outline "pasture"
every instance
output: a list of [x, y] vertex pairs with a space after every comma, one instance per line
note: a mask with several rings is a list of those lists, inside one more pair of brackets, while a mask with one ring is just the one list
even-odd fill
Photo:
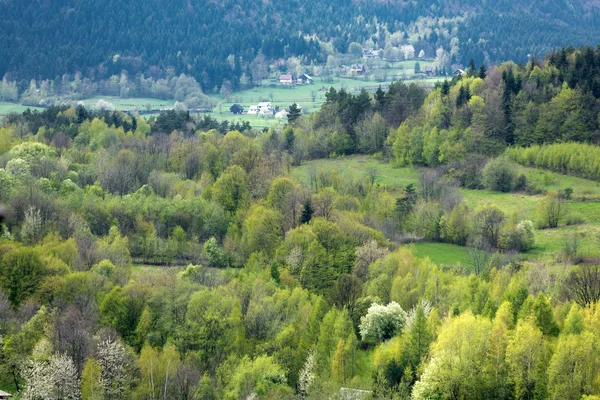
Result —
[[[525, 254], [526, 258], [540, 257], [547, 260], [556, 258], [563, 249], [567, 241], [576, 236], [579, 253], [583, 256], [600, 257], [600, 184], [590, 180], [548, 172], [540, 169], [520, 167], [518, 172], [526, 175], [529, 182], [546, 191], [563, 191], [568, 187], [573, 189], [572, 199], [565, 202], [567, 213], [578, 213], [584, 219], [580, 224], [566, 225], [563, 219], [558, 228], [550, 229], [536, 230], [536, 248]], [[407, 184], [412, 183], [418, 187], [419, 171], [413, 168], [393, 168], [387, 163], [368, 156], [350, 156], [310, 161], [292, 169], [291, 176], [305, 185], [309, 185], [309, 170], [315, 167], [317, 171], [337, 171], [341, 177], [367, 177], [369, 168], [377, 168], [377, 184], [398, 196]], [[461, 193], [466, 204], [472, 211], [483, 206], [495, 204], [508, 216], [515, 214], [521, 219], [529, 219], [535, 222], [537, 205], [544, 195], [529, 195], [525, 193], [502, 193], [485, 190], [474, 190], [460, 189]], [[412, 245], [418, 257], [429, 256], [434, 263], [445, 265], [463, 263], [468, 255], [466, 248], [440, 243], [420, 243]]]

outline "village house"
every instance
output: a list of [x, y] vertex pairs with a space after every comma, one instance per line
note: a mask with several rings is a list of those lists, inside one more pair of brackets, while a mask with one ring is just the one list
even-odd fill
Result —
[[363, 48], [362, 51], [363, 57], [369, 59], [379, 58], [379, 50], [377, 50], [370, 48]]
[[292, 74], [281, 74], [280, 77], [280, 84], [285, 85], [292, 85], [293, 83], [293, 78]]
[[350, 69], [350, 74], [361, 75], [363, 75], [366, 71], [365, 66], [362, 64], [354, 64]]
[[235, 104], [230, 107], [230, 112], [234, 114], [243, 114], [244, 110], [244, 107], [239, 104]]
[[258, 104], [258, 115], [265, 116], [273, 116], [275, 112], [275, 110], [271, 102], [262, 102]]
[[259, 110], [258, 106], [250, 106], [247, 113], [249, 115], [258, 115], [259, 111]]
[[456, 76], [460, 76], [464, 74], [466, 72], [462, 69], [456, 69], [455, 71], [454, 69], [453, 75]]

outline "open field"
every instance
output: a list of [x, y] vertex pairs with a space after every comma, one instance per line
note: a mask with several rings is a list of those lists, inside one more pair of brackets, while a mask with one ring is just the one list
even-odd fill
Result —
[[[545, 190], [563, 190], [568, 187], [573, 189], [573, 200], [565, 202], [569, 213], [580, 213], [584, 220], [583, 224], [568, 226], [562, 224], [556, 229], [536, 230], [536, 248], [524, 256], [529, 257], [540, 257], [548, 259], [554, 258], [563, 248], [567, 238], [577, 235], [580, 253], [589, 256], [600, 256], [600, 184], [589, 180], [548, 172], [540, 169], [520, 167], [519, 172], [525, 174], [531, 183]], [[368, 156], [352, 156], [310, 161], [292, 170], [292, 176], [307, 186], [309, 166], [314, 166], [319, 170], [336, 170], [343, 176], [367, 176], [367, 170], [372, 167], [378, 168], [379, 176], [376, 181], [391, 192], [399, 193], [409, 183], [418, 184], [419, 171], [412, 168], [394, 168], [384, 162], [376, 160]], [[535, 221], [537, 204], [543, 196], [539, 195], [534, 196], [523, 193], [502, 193], [485, 190], [472, 190], [460, 189], [465, 202], [473, 211], [479, 207], [494, 204], [500, 207], [507, 216], [516, 213], [520, 219], [529, 219]], [[421, 243], [413, 245], [416, 253], [419, 257], [429, 256], [432, 261], [439, 264], [454, 264], [465, 261], [466, 249], [456, 246], [438, 243]]]
[[99, 100], [104, 100], [114, 105], [116, 109], [124, 111], [146, 111], [146, 105], [149, 104], [152, 110], [168, 109], [173, 108], [175, 101], [173, 100], [166, 100], [151, 98], [123, 98], [112, 96], [96, 96], [91, 98], [80, 101], [88, 108], [96, 109], [96, 105]]
[[43, 108], [37, 107], [24, 106], [19, 104], [8, 102], [0, 101], [0, 116], [4, 116], [10, 113], [21, 113], [27, 110], [28, 109], [35, 110], [35, 109], [39, 110], [43, 110]]
[[441, 243], [419, 243], [415, 244], [411, 244], [409, 247], [417, 257], [423, 258], [427, 257], [434, 263], [438, 265], [452, 265], [461, 264], [463, 265], [468, 262], [468, 250], [467, 248], [451, 244]]
[[376, 183], [386, 188], [391, 191], [398, 191], [403, 190], [405, 186], [411, 183], [415, 184], [418, 182], [419, 174], [417, 170], [410, 168], [393, 168], [389, 163], [377, 160], [367, 156], [352, 156], [348, 157], [341, 157], [330, 159], [321, 159], [308, 162], [292, 170], [292, 176], [305, 185], [309, 185], [309, 178], [308, 176], [309, 166], [315, 166], [318, 170], [334, 170], [339, 172], [341, 176], [350, 176], [354, 177], [367, 176], [367, 171], [371, 168], [376, 168], [378, 172]]

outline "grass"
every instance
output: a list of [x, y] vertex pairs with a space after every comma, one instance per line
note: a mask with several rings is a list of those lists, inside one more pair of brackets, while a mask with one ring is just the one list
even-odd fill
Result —
[[342, 177], [347, 176], [355, 177], [360, 176], [367, 176], [367, 171], [371, 168], [376, 168], [378, 172], [376, 183], [382, 187], [392, 191], [398, 191], [404, 189], [405, 186], [411, 183], [415, 184], [418, 182], [419, 174], [417, 170], [409, 168], [393, 168], [389, 163], [377, 160], [368, 156], [350, 156], [327, 159], [313, 160], [293, 169], [292, 176], [304, 185], [309, 186], [308, 170], [312, 166], [316, 167], [318, 171], [339, 171]]
[[427, 257], [434, 263], [438, 265], [452, 265], [461, 264], [463, 265], [467, 263], [469, 257], [467, 248], [455, 245], [443, 243], [417, 243], [409, 246], [409, 247], [417, 257], [423, 258]]
[[518, 172], [525, 175], [529, 183], [548, 191], [564, 191], [565, 187], [573, 189], [572, 197], [576, 200], [600, 200], [600, 182], [597, 182], [572, 176], [564, 175], [540, 169], [519, 166]]
[[123, 98], [112, 96], [97, 96], [81, 101], [87, 108], [97, 109], [96, 105], [99, 100], [104, 100], [114, 105], [116, 109], [124, 111], [144, 111], [147, 103], [151, 105], [153, 110], [168, 109], [174, 107], [176, 101], [172, 100], [166, 100], [151, 98]]
[[44, 109], [40, 107], [36, 107], [24, 106], [19, 104], [8, 102], [0, 101], [0, 116], [3, 116], [12, 113], [21, 113], [27, 110], [27, 109], [36, 110], [42, 110]]

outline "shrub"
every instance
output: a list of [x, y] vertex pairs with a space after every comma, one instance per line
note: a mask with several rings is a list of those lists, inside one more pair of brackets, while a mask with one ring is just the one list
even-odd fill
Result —
[[522, 252], [530, 250], [535, 246], [535, 231], [533, 223], [528, 220], [521, 222], [515, 226], [510, 227], [502, 231], [499, 240], [499, 247], [504, 250], [512, 250]]
[[525, 175], [521, 174], [515, 181], [514, 187], [514, 191], [524, 191], [527, 189], [528, 185], [527, 179]]
[[580, 213], [578, 212], [571, 212], [566, 215], [565, 220], [565, 224], [568, 225], [577, 225], [585, 223], [586, 221], [585, 217]]
[[536, 213], [537, 217], [536, 222], [537, 227], [541, 229], [550, 228], [556, 228], [561, 220], [565, 217], [566, 209], [564, 203], [556, 193], [550, 193], [539, 202]]
[[494, 159], [487, 163], [483, 170], [483, 181], [486, 188], [490, 190], [502, 192], [510, 192], [513, 186], [513, 182], [515, 175], [515, 166], [505, 158], [500, 157], [495, 159]]

